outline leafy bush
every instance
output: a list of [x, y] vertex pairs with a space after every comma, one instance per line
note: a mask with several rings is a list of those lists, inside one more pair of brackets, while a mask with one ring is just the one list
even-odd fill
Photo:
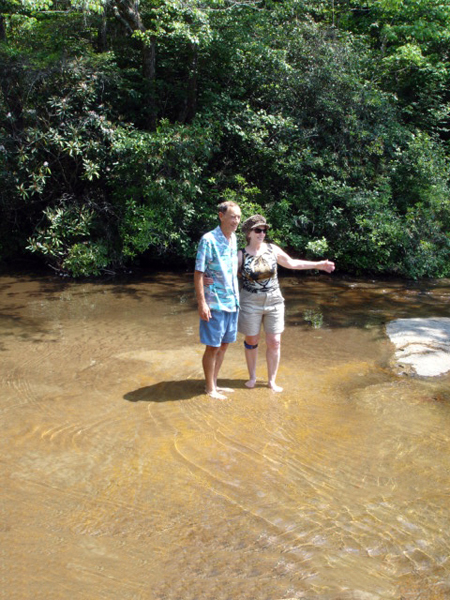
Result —
[[[135, 5], [134, 24], [124, 18], [125, 3], [108, 3], [103, 13], [45, 13], [46, 0], [27, 0], [27, 10], [8, 2], [0, 48], [0, 177], [0, 254], [5, 258], [30, 251], [59, 272], [74, 276], [97, 275], [145, 258], [191, 263], [200, 235], [217, 224], [216, 205], [225, 198], [239, 202], [244, 218], [258, 211], [271, 220], [273, 240], [294, 254], [318, 258], [326, 254], [336, 260], [339, 269], [357, 273], [395, 274], [408, 277], [445, 276], [450, 273], [449, 227], [450, 223], [448, 145], [448, 70], [445, 32], [450, 13], [436, 0], [428, 0], [411, 10], [411, 3], [377, 3], [363, 11], [352, 11], [353, 2], [336, 4], [332, 17], [341, 28], [329, 27], [331, 16], [329, 2], [267, 3], [256, 8], [250, 3], [211, 7], [142, 2]], [[425, 4], [437, 11], [437, 31], [426, 28]], [[99, 10], [98, 1], [83, 6]]]

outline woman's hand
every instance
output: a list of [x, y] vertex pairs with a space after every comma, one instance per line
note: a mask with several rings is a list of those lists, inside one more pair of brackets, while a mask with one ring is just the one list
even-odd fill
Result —
[[206, 275], [204, 275], [203, 280], [204, 286], [211, 286], [214, 282], [213, 278], [210, 277]]
[[334, 262], [330, 261], [328, 259], [324, 261], [321, 261], [320, 263], [321, 267], [320, 268], [328, 273], [330, 273], [334, 271], [335, 270], [335, 266]]

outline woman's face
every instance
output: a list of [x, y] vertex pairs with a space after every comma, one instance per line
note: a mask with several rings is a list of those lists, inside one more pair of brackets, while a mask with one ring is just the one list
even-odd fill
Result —
[[257, 242], [260, 243], [264, 241], [267, 232], [267, 228], [262, 225], [260, 227], [256, 227], [250, 230], [247, 235], [247, 241], [250, 243], [252, 240]]

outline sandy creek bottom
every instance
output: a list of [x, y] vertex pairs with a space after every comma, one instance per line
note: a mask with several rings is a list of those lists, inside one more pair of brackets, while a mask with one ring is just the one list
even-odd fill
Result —
[[384, 323], [396, 317], [448, 316], [450, 281], [416, 285], [394, 282], [352, 280], [333, 276], [293, 276], [281, 280], [288, 313], [278, 382], [286, 391], [276, 395], [265, 386], [264, 341], [261, 345], [258, 388], [247, 390], [242, 338], [228, 350], [222, 372], [222, 384], [236, 388], [227, 401], [213, 401], [204, 394], [196, 308], [191, 274], [161, 273], [125, 281], [77, 284], [40, 276], [0, 277], [0, 412], [1, 416], [0, 531], [0, 597], [6, 599], [85, 600], [275, 600], [301, 598], [312, 600], [440, 600], [450, 598], [450, 375], [427, 379], [397, 375], [389, 365], [394, 350], [384, 332]]

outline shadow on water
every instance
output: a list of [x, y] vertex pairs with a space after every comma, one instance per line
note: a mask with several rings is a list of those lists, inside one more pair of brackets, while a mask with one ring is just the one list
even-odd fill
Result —
[[305, 275], [301, 276], [286, 276], [281, 279], [287, 309], [286, 326], [305, 326], [305, 321], [309, 321], [308, 313], [315, 313], [316, 319], [319, 315], [325, 324], [333, 328], [380, 326], [393, 319], [412, 317], [447, 316], [449, 295], [448, 280], [411, 282], [402, 280], [361, 280], [344, 277]]
[[6, 350], [5, 341], [10, 340], [20, 341], [30, 343], [40, 343], [44, 341], [56, 341], [48, 338], [52, 333], [51, 327], [47, 327], [42, 324], [38, 320], [21, 316], [21, 313], [24, 309], [24, 305], [13, 305], [8, 312], [4, 311], [0, 313], [0, 333], [2, 340], [0, 344], [0, 351]]
[[[205, 395], [204, 380], [185, 379], [177, 381], [164, 381], [148, 386], [143, 387], [125, 394], [123, 398], [130, 402], [164, 402], [188, 400], [198, 396]], [[221, 380], [221, 385], [235, 389], [245, 388], [242, 380], [225, 380]]]
[[[358, 279], [348, 276], [335, 274], [331, 275], [290, 272], [281, 271], [280, 281], [287, 308], [286, 325], [296, 327], [300, 326], [307, 327], [308, 315], [313, 311], [318, 319], [318, 313], [324, 324], [334, 328], [377, 326], [382, 325], [394, 318], [403, 318], [411, 316], [446, 316], [450, 293], [447, 280], [413, 282], [393, 279]], [[117, 300], [126, 299], [138, 303], [173, 304], [180, 314], [195, 313], [196, 307], [192, 272], [142, 272], [119, 276], [75, 281], [58, 277], [22, 275], [19, 279], [7, 279], [0, 284], [0, 292], [12, 300], [24, 290], [17, 290], [17, 280], [27, 288], [27, 299], [43, 299], [47, 302], [56, 304], [69, 293], [72, 303], [79, 297], [96, 300], [101, 296]]]
[[15, 276], [11, 275], [9, 279], [0, 285], [0, 292], [9, 296], [13, 296], [17, 293], [13, 284], [21, 283], [30, 286], [28, 293], [28, 298], [40, 298], [45, 296], [51, 301], [57, 301], [62, 293], [68, 290], [73, 294], [79, 293], [85, 296], [94, 296], [100, 291], [118, 298], [130, 298], [136, 300], [143, 300], [150, 297], [167, 302], [169, 298], [176, 298], [180, 296], [180, 287], [187, 288], [181, 291], [182, 295], [189, 294], [194, 297], [193, 288], [193, 274], [184, 272], [162, 272], [132, 274], [126, 275], [105, 276], [100, 278], [88, 278], [73, 279], [45, 273], [41, 274], [33, 274], [23, 273]]

